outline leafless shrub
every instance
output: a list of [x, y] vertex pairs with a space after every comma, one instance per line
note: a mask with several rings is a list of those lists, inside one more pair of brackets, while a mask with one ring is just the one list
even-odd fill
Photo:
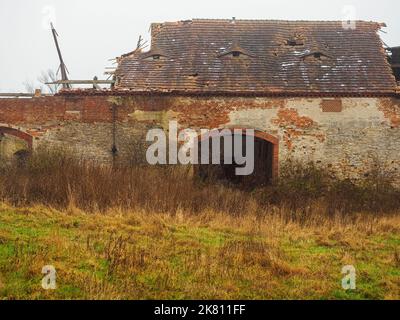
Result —
[[400, 190], [394, 187], [389, 177], [382, 179], [380, 174], [371, 174], [363, 181], [356, 182], [349, 180], [332, 179], [326, 172], [312, 164], [286, 163], [282, 168], [282, 177], [272, 185], [250, 190], [228, 185], [215, 181], [200, 182], [193, 178], [193, 174], [187, 167], [175, 166], [158, 166], [154, 167], [146, 165], [116, 166], [100, 166], [92, 162], [76, 159], [64, 151], [56, 151], [40, 150], [30, 157], [24, 166], [17, 166], [14, 162], [0, 168], [0, 199], [8, 201], [15, 205], [43, 204], [62, 209], [69, 208], [90, 211], [103, 211], [114, 208], [175, 214], [180, 211], [196, 214], [211, 210], [237, 216], [249, 213], [262, 215], [273, 207], [284, 208], [287, 219], [297, 219], [305, 222], [317, 213], [321, 215], [345, 214], [356, 212], [388, 213], [398, 211], [400, 207]]

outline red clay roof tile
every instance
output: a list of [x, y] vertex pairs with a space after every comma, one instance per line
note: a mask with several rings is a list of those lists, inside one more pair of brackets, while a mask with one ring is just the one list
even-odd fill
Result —
[[[319, 21], [229, 20], [191, 20], [152, 25], [152, 52], [163, 52], [163, 59], [142, 59], [149, 54], [140, 52], [120, 58], [116, 74], [118, 79], [115, 89], [128, 89], [139, 92], [162, 92], [231, 93], [238, 92], [260, 94], [277, 92], [344, 93], [395, 93], [396, 83], [380, 39], [377, 32], [383, 25], [373, 22], [356, 21], [356, 29], [345, 29], [340, 21], [325, 22]], [[228, 51], [240, 51], [244, 54], [230, 55]], [[288, 41], [295, 39], [299, 41]]]

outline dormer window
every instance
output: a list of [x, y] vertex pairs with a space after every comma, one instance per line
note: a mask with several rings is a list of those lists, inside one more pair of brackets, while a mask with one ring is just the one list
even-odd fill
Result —
[[219, 58], [226, 57], [240, 58], [241, 57], [250, 57], [250, 55], [244, 52], [235, 50], [236, 51], [232, 51], [226, 52], [218, 56]]
[[317, 59], [322, 59], [320, 58], [324, 55], [323, 54], [319, 52], [315, 52], [313, 55], [313, 57]]
[[143, 58], [144, 60], [149, 61], [156, 61], [165, 60], [166, 58], [166, 57], [160, 54], [152, 54], [154, 55], [150, 55]]
[[158, 61], [167, 59], [167, 56], [165, 55], [161, 52], [157, 50], [152, 50], [146, 53], [142, 56], [142, 59], [148, 61]]
[[315, 51], [302, 55], [302, 57], [305, 61], [306, 60], [323, 61], [328, 59], [332, 59], [332, 57], [326, 53], [325, 53], [321, 51]]
[[224, 52], [218, 56], [219, 58], [226, 57], [240, 58], [243, 57], [252, 57], [252, 55], [248, 52], [237, 45], [234, 45], [228, 50]]

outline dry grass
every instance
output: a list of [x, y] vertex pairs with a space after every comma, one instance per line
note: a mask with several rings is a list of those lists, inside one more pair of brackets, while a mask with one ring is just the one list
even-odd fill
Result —
[[[303, 299], [400, 299], [399, 245], [400, 241], [400, 216], [374, 217], [370, 215], [356, 215], [350, 219], [342, 216], [332, 217], [323, 222], [317, 217], [306, 224], [286, 220], [287, 214], [282, 212], [265, 212], [262, 216], [253, 211], [240, 218], [208, 210], [195, 216], [182, 211], [175, 215], [167, 214], [113, 210], [100, 214], [90, 214], [75, 210], [64, 212], [40, 206], [25, 208], [15, 208], [3, 204], [0, 208], [0, 297], [10, 299]], [[357, 290], [345, 292], [341, 287], [341, 268], [349, 263], [357, 268]], [[54, 291], [46, 291], [41, 288], [41, 268], [48, 264], [56, 266], [58, 288]]]
[[[109, 168], [74, 160], [67, 155], [42, 153], [30, 158], [29, 163], [5, 165], [0, 170], [0, 297], [9, 299], [400, 299], [400, 191], [392, 186], [390, 179], [378, 173], [360, 183], [333, 180], [323, 171], [311, 165], [303, 166], [291, 163], [284, 167], [284, 179], [273, 185], [260, 188], [240, 188], [224, 183], [197, 181], [186, 168], [153, 167]], [[357, 269], [357, 291], [346, 291], [341, 288], [342, 266], [352, 264]], [[46, 265], [54, 265], [58, 273], [56, 291], [46, 291], [41, 288], [42, 268]]]
[[348, 214], [356, 212], [368, 212], [379, 214], [398, 212], [400, 208], [400, 189], [394, 187], [390, 178], [383, 172], [375, 170], [362, 182], [332, 179], [327, 172], [310, 164], [287, 162], [281, 168], [282, 178], [274, 184], [261, 187], [243, 187], [220, 181], [200, 181], [194, 177], [189, 167], [171, 166], [154, 167], [139, 165], [128, 167], [99, 166], [94, 163], [76, 160], [66, 153], [42, 150], [30, 158], [26, 164], [14, 163], [0, 167], [0, 199], [16, 206], [42, 204], [54, 207], [61, 210], [67, 209], [70, 205], [89, 212], [106, 211], [111, 208], [119, 208], [124, 210], [156, 212], [174, 214], [180, 210], [196, 214], [209, 210], [236, 216], [248, 212], [249, 208], [258, 212], [270, 211], [274, 208], [286, 208], [289, 214], [288, 219], [299, 219], [305, 221], [315, 215], [314, 210], [323, 215]]

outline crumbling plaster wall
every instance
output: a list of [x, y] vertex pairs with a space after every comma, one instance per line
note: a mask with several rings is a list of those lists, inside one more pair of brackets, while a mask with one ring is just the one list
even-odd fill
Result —
[[400, 127], [398, 123], [400, 108], [392, 99], [354, 98], [345, 98], [340, 101], [343, 109], [339, 112], [325, 112], [322, 107], [324, 99], [287, 99], [283, 107], [269, 109], [240, 110], [230, 113], [230, 123], [238, 126], [255, 124], [259, 128], [278, 137], [280, 141], [280, 159], [292, 158], [307, 161], [312, 161], [325, 167], [342, 177], [361, 177], [367, 173], [377, 164], [382, 165], [385, 169], [398, 175], [400, 168]]
[[[177, 120], [181, 128], [253, 128], [279, 139], [279, 161], [291, 158], [315, 162], [343, 177], [360, 177], [370, 170], [376, 160], [398, 175], [400, 170], [400, 101], [394, 98], [335, 98], [329, 99], [311, 98], [225, 97], [198, 97], [150, 95], [125, 97], [97, 96], [62, 96], [27, 99], [0, 99], [0, 127], [12, 127], [33, 136], [33, 147], [47, 146], [69, 148], [79, 156], [103, 162], [134, 160], [140, 152], [142, 155], [146, 145], [145, 138], [148, 129], [158, 127], [167, 129], [170, 120]], [[118, 150], [116, 158], [111, 152], [114, 141]]]

